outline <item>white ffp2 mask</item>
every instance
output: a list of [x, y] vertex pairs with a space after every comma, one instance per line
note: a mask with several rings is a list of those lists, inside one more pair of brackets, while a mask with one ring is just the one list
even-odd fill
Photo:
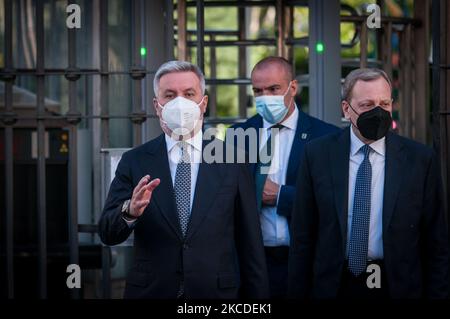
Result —
[[175, 134], [177, 139], [181, 136], [189, 135], [201, 122], [201, 113], [199, 105], [203, 102], [203, 98], [199, 104], [198, 104], [193, 101], [180, 96], [178, 96], [165, 104], [164, 106], [158, 103], [158, 105], [162, 108], [161, 119], [164, 124]]

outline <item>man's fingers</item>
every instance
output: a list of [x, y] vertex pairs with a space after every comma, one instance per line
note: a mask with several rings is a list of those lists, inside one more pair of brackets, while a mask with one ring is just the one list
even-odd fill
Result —
[[149, 181], [150, 175], [146, 175], [139, 183], [134, 192], [132, 200], [134, 209], [132, 210], [140, 213], [138, 214], [141, 214], [143, 210], [149, 204], [152, 192], [160, 183], [160, 179], [157, 178], [148, 183], [149, 184], [143, 185], [139, 190], [138, 186], [142, 184], [146, 177], [147, 177]]
[[148, 205], [149, 204], [149, 200], [140, 200], [142, 201], [137, 201], [136, 204], [136, 208], [139, 209], [140, 209]]
[[143, 187], [138, 190], [134, 196], [137, 200], [141, 200], [143, 196], [147, 189], [147, 185], [144, 185]]
[[147, 184], [145, 188], [146, 188], [147, 191], [151, 192], [160, 184], [160, 180], [161, 179], [157, 178], [153, 180], [148, 184]]
[[138, 200], [142, 200], [142, 197], [146, 197], [146, 193], [149, 192], [151, 193], [156, 186], [159, 185], [160, 181], [159, 179], [155, 179], [143, 187], [135, 194], [135, 198]]
[[137, 197], [138, 200], [150, 200], [153, 190], [160, 184], [160, 180], [159, 179], [155, 179], [152, 181], [144, 187], [142, 189], [139, 193]]
[[142, 187], [146, 185], [150, 179], [150, 175], [145, 175], [139, 182], [137, 186], [134, 188], [133, 195], [136, 195], [142, 188]]
[[134, 203], [133, 211], [137, 213], [138, 214], [134, 216], [138, 217], [141, 216], [144, 210], [147, 206], [149, 204], [149, 200], [139, 200], [141, 201], [136, 201], [135, 205]]

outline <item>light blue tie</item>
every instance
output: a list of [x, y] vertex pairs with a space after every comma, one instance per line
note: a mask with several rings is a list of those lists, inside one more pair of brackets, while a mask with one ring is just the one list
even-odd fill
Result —
[[349, 244], [349, 270], [354, 276], [358, 276], [366, 270], [368, 250], [368, 244], [370, 217], [371, 201], [371, 190], [372, 168], [369, 160], [369, 156], [371, 149], [369, 145], [365, 145], [360, 148], [364, 155], [364, 159], [360, 165], [357, 173], [355, 186], [353, 210], [352, 223]]

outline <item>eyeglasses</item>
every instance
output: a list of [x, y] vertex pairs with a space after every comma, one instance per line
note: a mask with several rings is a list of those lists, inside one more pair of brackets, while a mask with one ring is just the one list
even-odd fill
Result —
[[[394, 100], [392, 99], [388, 100], [383, 100], [378, 103], [378, 104], [373, 101], [365, 101], [355, 104], [357, 105], [359, 109], [371, 109], [377, 106], [379, 106], [383, 108], [388, 108], [392, 107], [393, 103]], [[347, 101], [348, 104], [351, 104], [349, 103], [351, 102]]]

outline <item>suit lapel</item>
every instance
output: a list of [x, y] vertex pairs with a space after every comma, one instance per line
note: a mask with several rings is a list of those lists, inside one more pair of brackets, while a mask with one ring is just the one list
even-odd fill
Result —
[[299, 109], [298, 108], [299, 114], [295, 134], [289, 157], [287, 172], [286, 177], [286, 184], [294, 185], [297, 177], [295, 171], [299, 165], [299, 162], [301, 157], [301, 153], [305, 145], [310, 139], [312, 135], [308, 133], [312, 125], [308, 116]]
[[345, 250], [347, 227], [348, 205], [348, 189], [349, 167], [350, 145], [350, 127], [343, 130], [336, 140], [338, 141], [330, 146], [329, 161], [331, 163], [333, 184], [334, 194], [334, 198], [337, 215], [340, 225], [343, 242], [343, 246]]
[[388, 229], [393, 213], [397, 196], [405, 173], [405, 167], [408, 165], [404, 165], [405, 159], [405, 155], [402, 151], [402, 144], [398, 140], [396, 135], [392, 133], [388, 133], [386, 137], [386, 147], [385, 170], [384, 195], [383, 198], [383, 230]]
[[[216, 198], [215, 194], [220, 189], [222, 178], [219, 164], [215, 163], [207, 163], [203, 161], [203, 155], [202, 157], [202, 161], [199, 165], [199, 169], [196, 182], [194, 198], [191, 213], [191, 215], [186, 235], [186, 239], [189, 239], [195, 233], [199, 226], [206, 216], [208, 212], [211, 213], [210, 208]], [[209, 141], [203, 140], [202, 153], [205, 146]], [[217, 144], [222, 147], [222, 142]]]
[[161, 180], [160, 184], [153, 192], [152, 197], [163, 216], [181, 241], [182, 239], [181, 230], [177, 213], [171, 176], [169, 166], [167, 151], [164, 134], [157, 138], [157, 139], [153, 145], [153, 147], [149, 147], [148, 152], [150, 154], [150, 158], [143, 163], [145, 173], [151, 175], [151, 179], [158, 178]]

